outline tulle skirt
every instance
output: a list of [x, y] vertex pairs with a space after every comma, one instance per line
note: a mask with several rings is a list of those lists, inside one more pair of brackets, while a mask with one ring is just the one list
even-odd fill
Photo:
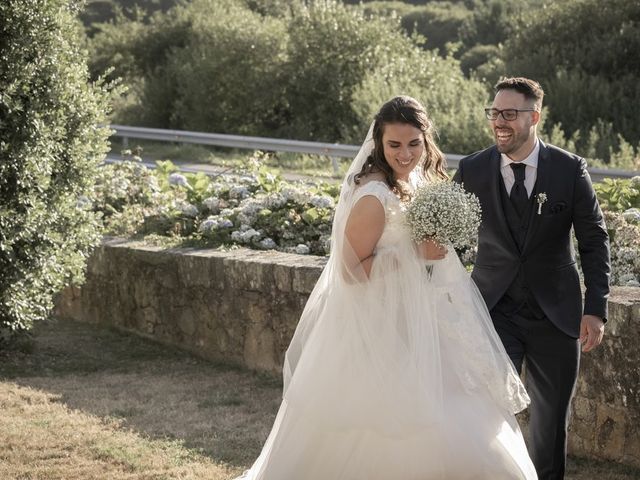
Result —
[[411, 246], [380, 248], [367, 281], [347, 281], [334, 262], [328, 264], [308, 302], [286, 356], [284, 371], [284, 395], [274, 425], [257, 461], [241, 478], [253, 480], [336, 480], [537, 479], [514, 415], [526, 406], [528, 398], [492, 326], [486, 306], [471, 279], [454, 254], [431, 265], [418, 261]]

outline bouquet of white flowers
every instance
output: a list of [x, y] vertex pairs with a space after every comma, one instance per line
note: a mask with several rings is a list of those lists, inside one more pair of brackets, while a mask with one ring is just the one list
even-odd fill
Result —
[[466, 192], [462, 186], [454, 182], [447, 182], [442, 181], [423, 184], [417, 189], [412, 200], [407, 207], [407, 220], [410, 226], [413, 240], [417, 242], [422, 242], [428, 237], [443, 245], [449, 244], [458, 249], [475, 245], [477, 238], [477, 233], [481, 220], [481, 208], [479, 200], [474, 194]]

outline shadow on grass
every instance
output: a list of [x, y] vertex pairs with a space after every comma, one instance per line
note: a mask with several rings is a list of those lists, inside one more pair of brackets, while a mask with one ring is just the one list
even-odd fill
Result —
[[0, 353], [0, 378], [53, 394], [70, 409], [76, 409], [109, 421], [116, 418], [124, 428], [129, 428], [151, 439], [166, 439], [179, 441], [186, 447], [209, 457], [216, 462], [242, 467], [250, 465], [257, 456], [271, 426], [281, 398], [281, 383], [279, 379], [250, 372], [231, 365], [217, 364], [192, 356], [187, 353], [105, 327], [62, 320], [52, 320], [36, 326], [31, 341], [21, 341], [17, 348]]

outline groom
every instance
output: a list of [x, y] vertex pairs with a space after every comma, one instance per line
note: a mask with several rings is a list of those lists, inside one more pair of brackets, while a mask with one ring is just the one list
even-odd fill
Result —
[[[519, 373], [526, 364], [526, 381], [530, 398], [530, 454], [541, 480], [558, 480], [564, 478], [569, 410], [578, 372], [580, 351], [589, 352], [601, 342], [607, 314], [608, 281], [610, 268], [608, 236], [584, 159], [539, 140], [535, 131], [541, 116], [543, 90], [537, 82], [524, 78], [507, 78], [495, 85], [496, 94], [491, 107], [485, 111], [495, 138], [495, 145], [462, 159], [454, 179], [480, 198], [483, 220], [480, 228], [477, 258], [472, 275], [489, 308], [495, 327]], [[572, 226], [577, 238], [585, 288], [583, 308], [579, 276], [571, 239]]]

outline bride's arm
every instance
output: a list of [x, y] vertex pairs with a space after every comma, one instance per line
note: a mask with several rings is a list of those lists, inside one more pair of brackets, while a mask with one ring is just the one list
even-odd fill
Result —
[[350, 213], [345, 228], [345, 236], [348, 243], [353, 250], [355, 258], [350, 260], [344, 259], [349, 263], [348, 267], [350, 271], [356, 272], [360, 267], [368, 277], [370, 274], [375, 254], [375, 248], [383, 232], [385, 223], [385, 212], [383, 206], [376, 197], [367, 195], [357, 201]]

